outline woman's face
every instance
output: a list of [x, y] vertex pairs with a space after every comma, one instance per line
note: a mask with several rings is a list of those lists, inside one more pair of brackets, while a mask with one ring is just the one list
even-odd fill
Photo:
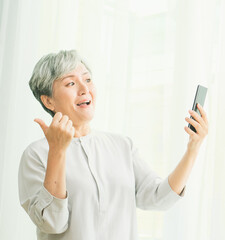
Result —
[[[92, 79], [91, 75], [86, 68], [84, 64], [79, 63], [75, 69], [69, 73], [65, 75], [59, 79], [55, 80], [53, 84], [53, 94], [52, 101], [53, 99], [54, 112], [60, 112], [64, 115], [68, 115], [69, 119], [73, 121], [74, 126], [78, 126], [83, 124], [87, 124], [94, 116], [96, 100], [96, 89]], [[78, 106], [77, 104], [84, 100], [91, 101], [89, 105], [83, 104], [85, 105]]]

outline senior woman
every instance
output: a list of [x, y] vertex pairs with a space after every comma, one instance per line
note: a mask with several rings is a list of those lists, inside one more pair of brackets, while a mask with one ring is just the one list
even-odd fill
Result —
[[37, 239], [62, 240], [137, 240], [136, 207], [143, 209], [165, 210], [170, 208], [176, 202], [184, 196], [186, 182], [198, 153], [199, 148], [208, 131], [208, 126], [206, 114], [201, 106], [198, 107], [202, 116], [195, 113], [190, 114], [197, 120], [187, 119], [196, 129], [197, 133], [188, 128], [184, 129], [190, 136], [186, 153], [172, 173], [167, 177], [163, 179], [150, 169], [147, 163], [140, 158], [138, 151], [130, 137], [118, 134], [95, 130], [91, 129], [89, 124], [93, 118], [96, 105], [96, 90], [90, 70], [75, 50], [61, 51], [56, 54], [49, 54], [41, 58], [34, 69], [29, 85], [35, 97], [53, 118], [49, 127], [40, 119], [35, 119], [42, 129], [45, 137], [30, 143], [22, 154], [19, 170], [19, 195], [21, 204], [37, 227]]

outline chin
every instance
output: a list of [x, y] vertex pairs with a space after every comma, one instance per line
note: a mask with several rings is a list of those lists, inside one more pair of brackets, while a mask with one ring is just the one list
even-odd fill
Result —
[[88, 113], [90, 114], [84, 114], [81, 118], [83, 119], [81, 120], [87, 121], [91, 121], [94, 117], [94, 113]]

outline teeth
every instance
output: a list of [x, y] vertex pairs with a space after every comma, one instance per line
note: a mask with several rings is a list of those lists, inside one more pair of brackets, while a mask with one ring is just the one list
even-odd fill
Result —
[[85, 104], [89, 105], [90, 101], [86, 102], [84, 102], [76, 105], [78, 105], [79, 106], [83, 104]]

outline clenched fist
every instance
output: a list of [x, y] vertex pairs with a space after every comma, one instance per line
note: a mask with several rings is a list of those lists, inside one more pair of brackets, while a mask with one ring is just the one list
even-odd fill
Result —
[[70, 143], [75, 133], [75, 128], [73, 127], [73, 123], [66, 114], [63, 116], [61, 112], [57, 112], [54, 116], [52, 121], [49, 127], [47, 126], [43, 120], [37, 118], [33, 120], [38, 123], [42, 129], [45, 135], [49, 145], [49, 148], [51, 148], [59, 150], [66, 150]]

